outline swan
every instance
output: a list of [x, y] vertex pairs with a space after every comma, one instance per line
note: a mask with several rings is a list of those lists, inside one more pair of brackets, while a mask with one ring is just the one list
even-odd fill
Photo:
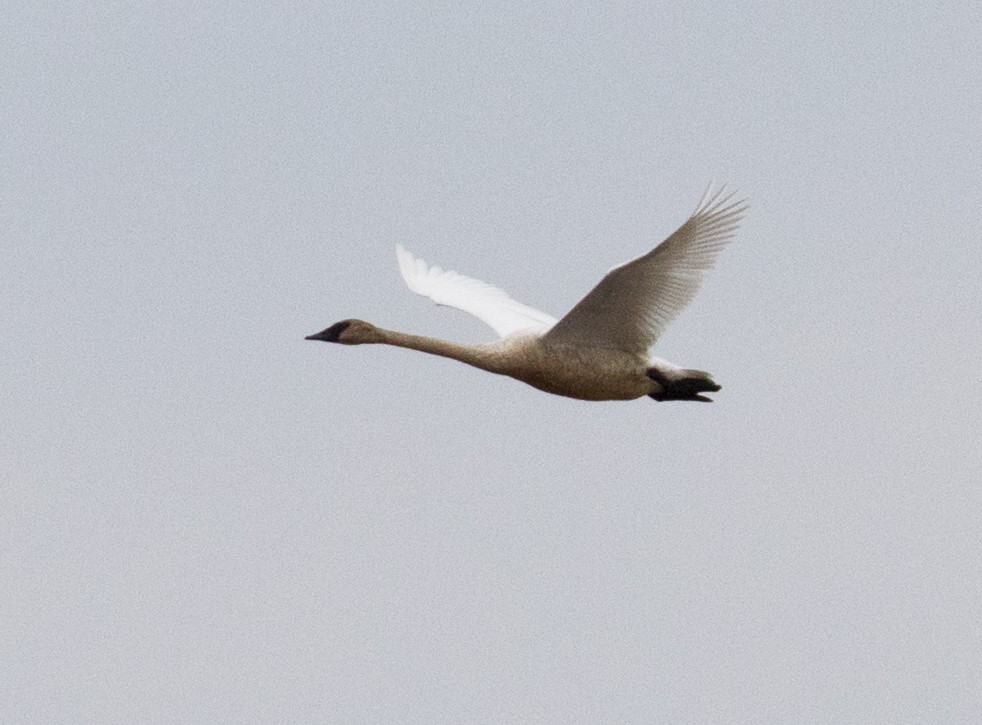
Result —
[[721, 250], [733, 237], [748, 204], [724, 187], [714, 192], [711, 184], [688, 220], [651, 251], [613, 269], [560, 320], [518, 302], [494, 286], [424, 262], [399, 245], [396, 249], [399, 270], [409, 289], [441, 305], [457, 308], [478, 317], [498, 334], [499, 340], [483, 344], [467, 344], [383, 329], [362, 320], [346, 319], [304, 339], [352, 345], [387, 344], [454, 359], [489, 372], [509, 376], [546, 392], [582, 400], [632, 400], [646, 395], [657, 401], [684, 400], [711, 402], [703, 393], [721, 390], [708, 372], [684, 368], [649, 355], [648, 351], [665, 328], [694, 297], [705, 271], [711, 268]]

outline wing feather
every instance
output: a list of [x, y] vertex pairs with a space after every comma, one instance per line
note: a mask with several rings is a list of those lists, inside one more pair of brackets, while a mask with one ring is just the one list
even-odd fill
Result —
[[731, 241], [747, 206], [743, 199], [734, 200], [735, 192], [726, 193], [725, 186], [713, 193], [710, 186], [688, 220], [670, 236], [650, 252], [613, 269], [543, 337], [546, 341], [564, 344], [611, 348], [644, 353], [651, 347], [667, 326], [692, 299], [698, 290], [705, 272], [712, 267], [721, 250]]
[[514, 300], [502, 290], [484, 282], [435, 266], [428, 266], [425, 261], [414, 256], [399, 244], [396, 249], [400, 272], [410, 290], [428, 298], [437, 304], [456, 308], [473, 315], [491, 327], [499, 336], [504, 337], [520, 332], [542, 333], [556, 323], [556, 318]]

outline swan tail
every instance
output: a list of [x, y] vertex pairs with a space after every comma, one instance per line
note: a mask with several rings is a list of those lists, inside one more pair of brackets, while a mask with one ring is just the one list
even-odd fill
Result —
[[709, 373], [703, 371], [687, 369], [679, 370], [677, 375], [669, 377], [656, 368], [652, 368], [647, 371], [648, 376], [662, 387], [662, 391], [650, 393], [649, 397], [660, 402], [670, 400], [690, 400], [702, 402], [711, 402], [713, 400], [700, 393], [720, 391], [721, 387], [714, 381]]

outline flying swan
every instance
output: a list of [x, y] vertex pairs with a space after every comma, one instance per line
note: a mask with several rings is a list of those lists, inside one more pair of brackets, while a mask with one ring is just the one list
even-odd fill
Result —
[[723, 247], [731, 240], [748, 205], [721, 187], [716, 193], [709, 188], [688, 220], [653, 250], [610, 271], [582, 300], [560, 320], [513, 300], [502, 290], [480, 281], [427, 264], [400, 246], [396, 248], [399, 269], [409, 289], [437, 303], [469, 312], [490, 326], [501, 338], [487, 344], [466, 344], [382, 329], [359, 319], [346, 319], [304, 339], [352, 345], [375, 343], [407, 348], [454, 359], [493, 373], [506, 375], [553, 394], [584, 400], [629, 400], [647, 395], [657, 401], [688, 400], [711, 402], [703, 393], [721, 390], [709, 373], [680, 367], [647, 354], [664, 329], [693, 298], [706, 270], [711, 268]]

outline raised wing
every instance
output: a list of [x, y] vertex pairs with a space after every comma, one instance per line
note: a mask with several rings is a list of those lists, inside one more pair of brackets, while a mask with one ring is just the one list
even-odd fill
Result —
[[473, 315], [494, 329], [499, 336], [504, 337], [521, 331], [541, 334], [556, 322], [556, 318], [517, 302], [500, 289], [488, 284], [436, 266], [429, 267], [423, 260], [415, 257], [399, 244], [396, 249], [400, 272], [410, 290], [428, 298], [437, 304], [453, 307]]
[[725, 186], [713, 193], [710, 187], [689, 219], [669, 237], [647, 254], [615, 268], [544, 336], [544, 341], [582, 346], [610, 348], [643, 353], [654, 343], [666, 327], [693, 298], [702, 280], [704, 272], [712, 267], [720, 251], [732, 238], [747, 207], [743, 200], [733, 200], [735, 192], [725, 193]]

